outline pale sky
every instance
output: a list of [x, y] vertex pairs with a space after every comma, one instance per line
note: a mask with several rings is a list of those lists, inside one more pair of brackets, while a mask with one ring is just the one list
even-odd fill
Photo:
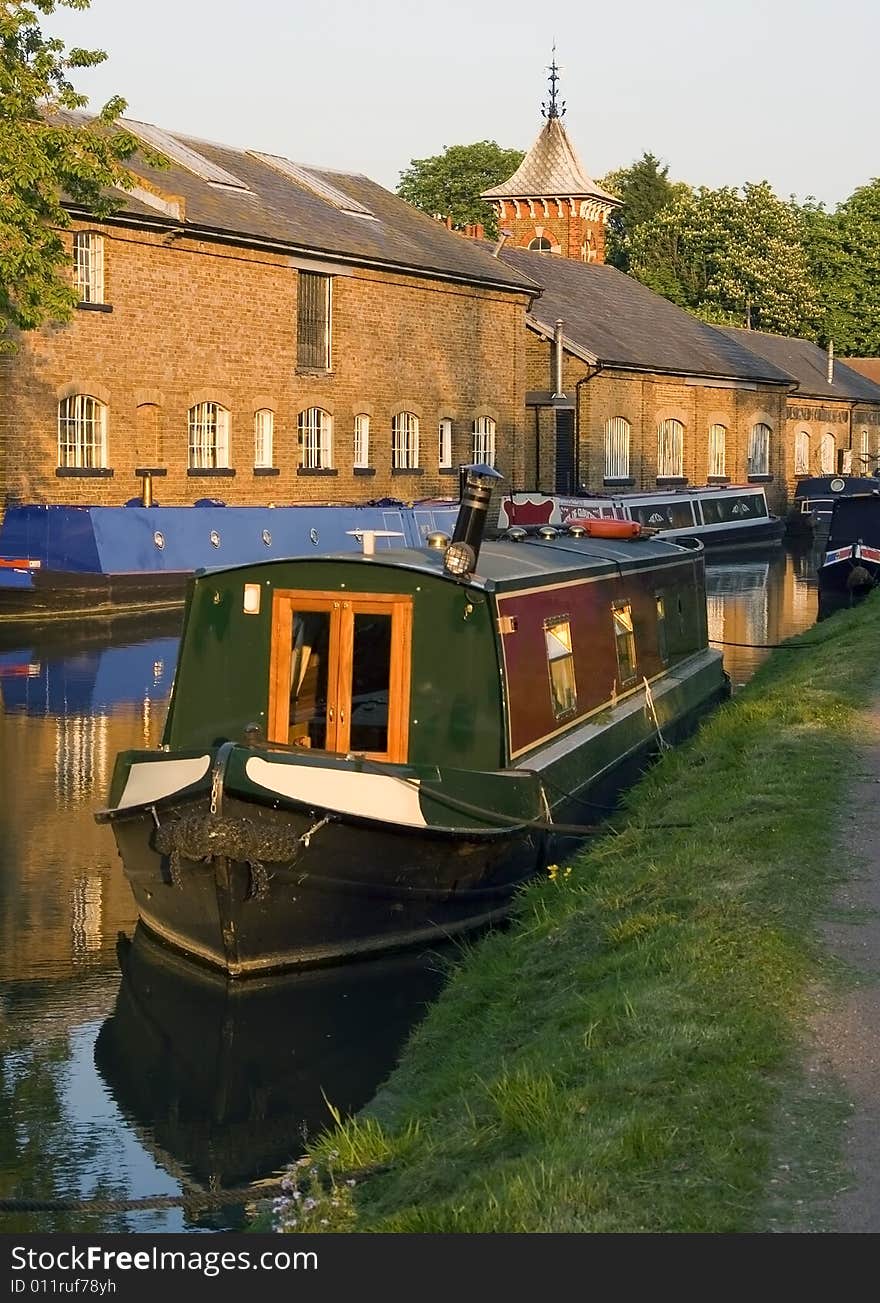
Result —
[[670, 165], [670, 177], [713, 186], [768, 179], [779, 195], [815, 196], [832, 207], [879, 173], [877, 56], [880, 48], [880, 5], [874, 0], [623, 0], [615, 4], [589, 4], [582, 0], [505, 0], [495, 6], [450, 0], [410, 3], [391, 0], [94, 0], [88, 12], [63, 11], [47, 25], [71, 44], [104, 48], [110, 57], [99, 69], [77, 73], [75, 83], [97, 107], [116, 91], [129, 100], [128, 116], [194, 136], [285, 155], [296, 161], [364, 173], [392, 190], [411, 159], [440, 153], [445, 146], [492, 138], [505, 147], [528, 148], [540, 128], [547, 65], [555, 36], [568, 132], [593, 178], [651, 151]]

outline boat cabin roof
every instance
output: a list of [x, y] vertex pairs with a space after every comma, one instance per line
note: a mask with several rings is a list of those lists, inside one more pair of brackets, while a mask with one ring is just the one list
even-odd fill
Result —
[[808, 477], [798, 481], [795, 491], [795, 499], [820, 497], [833, 499], [840, 495], [869, 494], [880, 492], [880, 479], [872, 477], [837, 475], [828, 475], [817, 477]]
[[[475, 573], [462, 582], [467, 586], [489, 592], [544, 584], [556, 577], [565, 579], [583, 576], [598, 576], [681, 562], [702, 552], [702, 545], [691, 540], [687, 546], [652, 538], [628, 540], [577, 538], [561, 532], [555, 539], [530, 538], [516, 542], [504, 539], [482, 542]], [[422, 549], [383, 549], [370, 556], [359, 554], [327, 554], [259, 562], [260, 567], [296, 564], [309, 567], [322, 563], [350, 566], [389, 566], [443, 577], [443, 551], [427, 547]], [[226, 572], [253, 569], [252, 565], [221, 568]], [[216, 574], [219, 570], [213, 569], [196, 574]]]
[[860, 540], [870, 546], [876, 547], [880, 546], [880, 494], [873, 494], [846, 496], [835, 501], [831, 519], [828, 547], [832, 548], [838, 544], [846, 544]]

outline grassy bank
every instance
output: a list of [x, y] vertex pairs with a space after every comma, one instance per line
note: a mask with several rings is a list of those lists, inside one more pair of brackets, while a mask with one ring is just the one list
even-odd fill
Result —
[[[787, 647], [818, 643], [802, 651], [778, 651], [734, 701], [717, 712], [692, 741], [666, 755], [631, 794], [621, 818], [570, 865], [523, 892], [512, 927], [468, 947], [444, 992], [414, 1035], [397, 1070], [366, 1112], [325, 1135], [293, 1179], [298, 1189], [282, 1216], [297, 1230], [464, 1232], [509, 1231], [744, 1231], [764, 1225], [771, 1163], [779, 1151], [778, 1119], [795, 1108], [803, 1019], [820, 986], [831, 978], [813, 930], [834, 883], [847, 868], [839, 848], [847, 781], [855, 762], [855, 712], [880, 685], [876, 655], [880, 631], [880, 595], [794, 639]], [[378, 1171], [352, 1185], [326, 1174], [372, 1166]], [[803, 1123], [820, 1135], [832, 1109]]]

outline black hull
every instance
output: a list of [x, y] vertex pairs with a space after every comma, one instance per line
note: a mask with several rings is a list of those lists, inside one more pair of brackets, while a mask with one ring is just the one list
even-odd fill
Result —
[[709, 531], [696, 529], [691, 537], [699, 539], [707, 553], [754, 547], [763, 548], [776, 543], [781, 543], [785, 532], [785, 523], [782, 519], [773, 518], [757, 524], [741, 525], [733, 525], [729, 528]]
[[[527, 829], [466, 836], [342, 821], [323, 821], [312, 813], [292, 814], [226, 797], [223, 805], [222, 824], [234, 840], [243, 828], [253, 840], [252, 860], [219, 853], [205, 859], [187, 857], [185, 827], [200, 824], [208, 805], [160, 806], [158, 828], [150, 810], [114, 817], [112, 827], [143, 924], [171, 946], [237, 976], [317, 966], [441, 941], [503, 918], [519, 885], [537, 872], [545, 862], [544, 834]], [[257, 859], [276, 835], [307, 838], [294, 856], [283, 860]]]
[[141, 616], [146, 612], [183, 610], [188, 574], [179, 572], [169, 574], [149, 573], [111, 575], [40, 571], [33, 571], [33, 588], [0, 588], [0, 637], [11, 628], [17, 630], [54, 626], [83, 619], [116, 622]]
[[848, 559], [820, 568], [818, 574], [819, 618], [823, 619], [839, 610], [846, 609], [862, 600], [880, 584], [880, 565], [864, 558], [857, 561]]

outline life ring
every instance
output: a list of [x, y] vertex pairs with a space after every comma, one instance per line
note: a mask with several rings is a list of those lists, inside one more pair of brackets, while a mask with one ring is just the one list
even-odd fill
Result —
[[631, 539], [641, 536], [643, 531], [640, 522], [606, 518], [587, 518], [585, 519], [570, 519], [567, 523], [569, 528], [576, 526], [582, 528], [588, 536], [600, 538]]

